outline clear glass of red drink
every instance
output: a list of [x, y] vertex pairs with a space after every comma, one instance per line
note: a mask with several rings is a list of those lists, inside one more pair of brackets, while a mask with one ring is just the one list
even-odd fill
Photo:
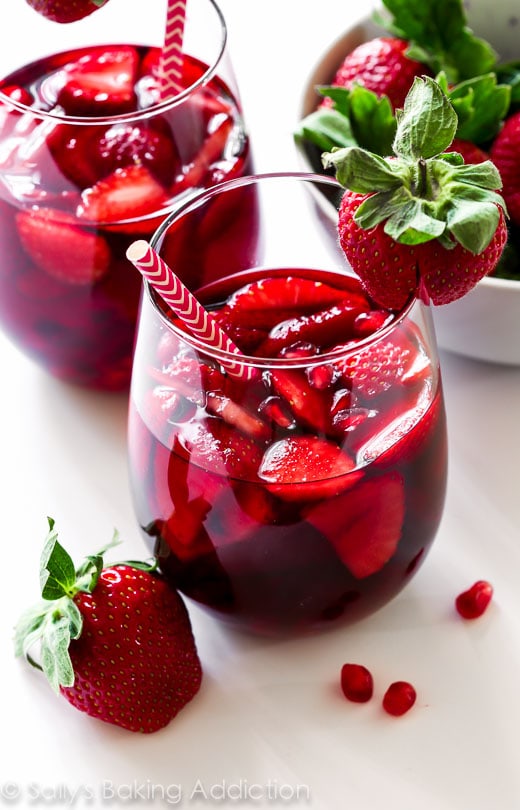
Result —
[[65, 25], [49, 22], [28, 7], [18, 15], [21, 31], [13, 31], [10, 18], [1, 29], [18, 44], [0, 54], [0, 324], [17, 346], [52, 374], [67, 381], [105, 390], [120, 390], [128, 387], [141, 277], [125, 258], [126, 247], [138, 236], [149, 238], [172, 205], [195, 188], [202, 188], [251, 171], [249, 145], [228, 51], [225, 22], [215, 0], [202, 0], [188, 4], [181, 92], [165, 100], [161, 94], [160, 57], [165, 28], [165, 7], [163, 3], [129, 10], [126, 1], [114, 0], [85, 20]]
[[243, 352], [242, 364], [255, 371], [248, 382], [228, 373], [230, 355], [195, 340], [148, 285], [144, 288], [136, 344], [129, 416], [129, 460], [133, 499], [140, 530], [175, 586], [215, 615], [243, 629], [265, 634], [299, 633], [358, 619], [383, 606], [407, 584], [424, 560], [436, 534], [443, 510], [446, 482], [446, 421], [435, 337], [428, 303], [415, 298], [400, 312], [382, 310], [368, 298], [349, 269], [337, 242], [329, 202], [338, 203], [343, 189], [332, 178], [298, 174], [243, 177], [202, 193], [169, 216], [152, 240], [156, 250], [185, 282]]

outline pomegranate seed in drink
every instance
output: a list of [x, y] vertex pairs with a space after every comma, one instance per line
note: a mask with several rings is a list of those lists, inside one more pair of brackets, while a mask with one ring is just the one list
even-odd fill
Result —
[[491, 584], [484, 580], [478, 580], [471, 587], [457, 596], [455, 601], [456, 609], [461, 616], [466, 619], [474, 619], [480, 617], [486, 610], [493, 596], [493, 588]]
[[382, 704], [385, 711], [392, 716], [401, 716], [410, 710], [416, 701], [416, 690], [410, 683], [403, 681], [396, 681], [390, 685], [384, 695]]
[[357, 664], [347, 663], [342, 666], [341, 673], [341, 688], [346, 698], [350, 701], [360, 703], [368, 702], [371, 698], [373, 694], [373, 678], [371, 673], [365, 666]]

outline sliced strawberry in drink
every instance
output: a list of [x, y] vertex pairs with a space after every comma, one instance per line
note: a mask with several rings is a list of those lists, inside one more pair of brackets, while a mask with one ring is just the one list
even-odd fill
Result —
[[98, 126], [59, 124], [47, 138], [48, 146], [57, 164], [64, 175], [82, 189], [94, 185], [97, 181], [106, 177], [117, 169], [139, 164], [148, 169], [158, 182], [168, 186], [179, 169], [179, 161], [178, 152], [166, 122], [161, 126], [138, 121], [130, 123], [119, 123], [106, 127]]
[[326, 348], [337, 343], [338, 335], [348, 339], [352, 336], [352, 327], [357, 316], [369, 307], [365, 298], [350, 295], [341, 302], [327, 309], [309, 315], [305, 315], [281, 323], [270, 331], [268, 338], [259, 346], [256, 352], [256, 356], [276, 356], [285, 347], [299, 341], [311, 342], [320, 348]]
[[129, 220], [153, 213], [162, 207], [168, 201], [164, 188], [143, 165], [136, 164], [132, 166], [117, 169], [111, 174], [99, 181], [92, 187], [85, 190], [81, 196], [81, 203], [77, 211], [77, 217], [89, 222], [104, 223], [117, 223], [122, 220]]
[[378, 572], [395, 554], [400, 539], [404, 519], [405, 505], [404, 481], [400, 475], [392, 472], [374, 479], [359, 481], [355, 487], [341, 495], [333, 502], [328, 502], [312, 507], [305, 516], [306, 520], [322, 533], [333, 546], [341, 560], [356, 578], [362, 579]]
[[286, 500], [298, 501], [328, 498], [353, 486], [362, 473], [355, 470], [355, 463], [337, 445], [327, 440], [309, 436], [293, 436], [279, 440], [271, 445], [265, 452], [258, 470], [259, 477], [265, 482], [269, 491]]
[[139, 62], [138, 52], [131, 46], [118, 45], [113, 47], [101, 46], [83, 55], [76, 61], [68, 64], [63, 68], [61, 78], [63, 83], [57, 94], [57, 103], [62, 106], [68, 115], [91, 116], [120, 114], [136, 109], [136, 97], [134, 88]]
[[172, 188], [172, 194], [175, 195], [186, 189], [205, 185], [205, 178], [208, 171], [212, 164], [220, 158], [223, 154], [233, 126], [233, 121], [229, 118], [225, 118], [219, 126], [209, 135], [205, 139], [199, 150], [192, 160], [190, 164], [184, 168], [183, 174], [177, 179]]
[[271, 380], [274, 391], [283, 398], [300, 425], [311, 428], [315, 432], [319, 434], [328, 434], [330, 427], [330, 416], [332, 401], [332, 392], [318, 390], [310, 385], [304, 371], [296, 369], [280, 369], [271, 372]]
[[[250, 322], [250, 318], [272, 317], [271, 327], [280, 321], [286, 319], [286, 312], [295, 313], [311, 313], [338, 304], [346, 298], [346, 291], [332, 286], [323, 282], [308, 278], [290, 276], [273, 276], [251, 282], [235, 292], [228, 301], [226, 309], [236, 313], [235, 317], [239, 317], [242, 312], [247, 314], [247, 321]], [[364, 299], [360, 284], [358, 296]]]
[[41, 208], [19, 212], [16, 216], [16, 226], [23, 247], [36, 265], [58, 280], [77, 285], [89, 285], [101, 279], [109, 269], [111, 257], [110, 248], [103, 237], [78, 227], [77, 221], [73, 216], [57, 210]]
[[231, 426], [221, 420], [210, 417], [208, 419], [186, 425], [179, 437], [179, 442], [188, 454], [191, 464], [213, 473], [224, 476], [226, 480], [230, 477], [243, 481], [258, 481], [257, 471], [262, 457], [262, 451], [253, 439], [237, 431]]

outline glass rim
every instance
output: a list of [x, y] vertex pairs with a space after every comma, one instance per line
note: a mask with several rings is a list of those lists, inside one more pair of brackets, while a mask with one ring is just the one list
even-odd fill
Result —
[[[400, 310], [388, 310], [393, 316], [390, 322], [366, 337], [355, 341], [352, 346], [339, 344], [341, 348], [301, 358], [259, 357], [243, 353], [237, 354], [211, 346], [172, 323], [158, 304], [160, 297], [147, 280], [143, 277], [143, 295], [146, 295], [154, 311], [165, 325], [179, 338], [198, 351], [219, 362], [225, 367], [226, 363], [237, 362], [244, 366], [265, 370], [272, 368], [302, 368], [330, 363], [342, 358], [355, 355], [388, 336], [405, 320], [416, 305], [420, 306], [424, 303], [418, 295], [412, 295]], [[222, 192], [271, 180], [293, 180], [311, 184], [319, 184], [335, 187], [339, 192], [343, 187], [335, 178], [313, 173], [293, 171], [248, 175], [223, 182], [195, 193], [171, 211], [152, 236], [150, 242], [151, 247], [159, 252], [157, 246], [173, 222]], [[342, 275], [334, 270], [319, 270], [319, 268], [301, 268], [307, 270], [315, 270], [329, 276]], [[358, 279], [355, 274], [344, 273]], [[265, 269], [259, 266], [258, 271]]]
[[[0, 90], [0, 102], [9, 106], [21, 113], [25, 114], [29, 113], [38, 118], [69, 124], [94, 126], [110, 123], [130, 123], [148, 118], [158, 113], [162, 113], [180, 104], [201, 87], [208, 83], [215, 74], [225, 52], [228, 36], [227, 26], [223, 13], [215, 0], [206, 0], [215, 10], [220, 27], [221, 35], [220, 44], [217, 55], [204, 73], [194, 82], [180, 93], [143, 109], [125, 113], [108, 115], [90, 116], [59, 115], [50, 111], [41, 110], [12, 99]], [[95, 47], [102, 47], [120, 43], [106, 43], [95, 44]], [[72, 50], [81, 50], [80, 45]]]

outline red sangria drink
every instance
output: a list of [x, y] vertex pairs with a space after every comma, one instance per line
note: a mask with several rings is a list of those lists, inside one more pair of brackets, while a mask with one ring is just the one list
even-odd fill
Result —
[[[169, 265], [168, 234], [204, 229], [203, 211], [218, 199], [254, 186], [260, 201], [264, 239], [250, 255], [248, 268], [242, 251], [222, 267], [219, 280], [208, 251], [208, 282], [203, 276], [194, 292], [244, 354], [240, 361], [252, 371], [250, 380], [238, 379], [227, 372], [230, 356], [191, 337], [154, 291], [145, 286], [135, 352], [129, 416], [129, 457], [132, 492], [139, 527], [175, 586], [216, 615], [244, 629], [266, 634], [304, 632], [359, 618], [383, 606], [405, 586], [422, 563], [438, 529], [444, 505], [447, 455], [445, 413], [435, 340], [428, 305], [414, 299], [400, 312], [382, 310], [369, 299], [356, 278], [348, 274], [338, 246], [323, 238], [311, 191], [339, 192], [334, 180], [310, 175], [270, 176], [234, 181], [204, 194], [171, 217], [157, 234], [155, 246]], [[182, 256], [176, 246], [176, 269], [182, 271]], [[263, 263], [279, 254], [279, 264]], [[306, 253], [312, 265], [299, 262]]]
[[[139, 275], [125, 257], [126, 247], [138, 236], [149, 238], [172, 206], [195, 190], [250, 172], [249, 146], [227, 53], [224, 21], [214, 0], [202, 0], [186, 19], [186, 41], [191, 50], [183, 56], [182, 91], [166, 100], [161, 92], [161, 45], [140, 44], [141, 40], [118, 41], [69, 48], [10, 70], [0, 82], [0, 324], [17, 346], [55, 376], [74, 383], [107, 390], [124, 389], [129, 384], [133, 343], [141, 283]], [[83, 21], [65, 26], [50, 26], [52, 30], [65, 28], [70, 42], [72, 30], [90, 22]], [[195, 28], [203, 27], [204, 46], [196, 44]], [[102, 9], [95, 13], [96, 21], [106, 37]]]

